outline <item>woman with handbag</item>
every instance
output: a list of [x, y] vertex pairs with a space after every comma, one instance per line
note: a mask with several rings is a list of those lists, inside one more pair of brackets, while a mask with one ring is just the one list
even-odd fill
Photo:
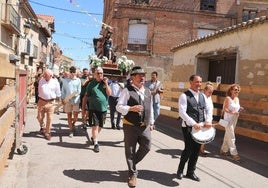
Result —
[[236, 126], [239, 115], [240, 110], [242, 109], [240, 105], [238, 95], [240, 91], [240, 86], [237, 84], [232, 84], [228, 89], [226, 95], [223, 105], [224, 120], [228, 121], [229, 125], [225, 127], [225, 133], [223, 142], [221, 147], [220, 154], [223, 155], [227, 156], [229, 151], [233, 159], [234, 160], [239, 162], [240, 158], [237, 151], [235, 143], [235, 134], [234, 130]]

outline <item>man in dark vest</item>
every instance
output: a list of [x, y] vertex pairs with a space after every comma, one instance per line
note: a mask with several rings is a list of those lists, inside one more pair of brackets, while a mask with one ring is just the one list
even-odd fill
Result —
[[196, 164], [198, 159], [200, 147], [201, 145], [193, 140], [191, 134], [192, 129], [200, 129], [203, 125], [208, 127], [212, 125], [211, 120], [204, 114], [208, 114], [208, 106], [204, 97], [200, 91], [199, 93], [202, 83], [202, 78], [197, 75], [192, 75], [189, 80], [190, 80], [190, 88], [179, 97], [179, 115], [182, 120], [182, 130], [184, 138], [185, 147], [181, 155], [180, 163], [179, 164], [177, 174], [178, 179], [183, 179], [183, 172], [185, 164], [188, 160], [188, 166], [187, 170], [186, 177], [196, 181], [200, 181], [200, 179], [196, 176], [194, 172], [196, 168]]
[[[154, 122], [153, 115], [151, 94], [149, 89], [144, 87], [145, 80], [145, 76], [146, 72], [139, 66], [134, 66], [130, 72], [132, 83], [124, 88], [119, 98], [118, 103], [116, 107], [117, 111], [121, 113], [124, 116], [123, 121], [124, 141], [125, 145], [125, 154], [127, 162], [128, 168], [128, 176], [129, 174], [128, 185], [130, 187], [136, 187], [136, 180], [138, 172], [136, 168], [136, 164], [142, 160], [149, 151], [151, 147], [151, 133], [150, 131], [154, 129]], [[139, 142], [139, 147], [136, 152], [136, 147]]]

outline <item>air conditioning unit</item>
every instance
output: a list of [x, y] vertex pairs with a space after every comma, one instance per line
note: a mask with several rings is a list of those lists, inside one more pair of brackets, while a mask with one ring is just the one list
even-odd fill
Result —
[[35, 58], [37, 58], [38, 51], [38, 47], [36, 45], [32, 44], [30, 47], [30, 52], [29, 56]]
[[20, 57], [14, 54], [9, 54], [9, 59], [11, 62], [15, 62], [20, 60]]
[[31, 41], [28, 39], [21, 38], [20, 43], [20, 53], [23, 55], [29, 55], [30, 53], [31, 45]]

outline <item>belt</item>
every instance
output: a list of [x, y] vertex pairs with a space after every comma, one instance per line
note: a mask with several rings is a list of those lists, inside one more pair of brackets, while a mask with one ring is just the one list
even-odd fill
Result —
[[[128, 121], [124, 118], [122, 120], [123, 124], [132, 126], [136, 126], [134, 124]], [[145, 126], [145, 122], [142, 122], [141, 125], [138, 126]]]
[[120, 97], [108, 96], [114, 98], [116, 99]]
[[38, 98], [41, 99], [43, 101], [47, 102], [51, 102], [55, 100], [56, 99], [49, 99], [47, 100], [40, 97]]

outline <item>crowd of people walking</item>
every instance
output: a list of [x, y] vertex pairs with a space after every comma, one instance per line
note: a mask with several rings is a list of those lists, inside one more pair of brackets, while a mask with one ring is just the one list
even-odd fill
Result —
[[[151, 146], [151, 133], [155, 128], [154, 123], [157, 119], [160, 113], [160, 108], [161, 96], [164, 91], [162, 83], [157, 78], [159, 74], [155, 71], [151, 73], [151, 79], [146, 81], [146, 73], [142, 67], [136, 66], [132, 68], [128, 82], [124, 83], [115, 76], [110, 77], [109, 79], [104, 76], [103, 68], [98, 67], [93, 74], [86, 67], [79, 73], [73, 65], [69, 70], [69, 72], [65, 72], [58, 76], [53, 74], [52, 70], [46, 69], [42, 74], [36, 75], [35, 90], [35, 97], [37, 105], [37, 117], [40, 127], [39, 131], [47, 141], [51, 139], [51, 129], [54, 110], [63, 105], [63, 110], [67, 116], [67, 122], [69, 130], [69, 138], [75, 137], [76, 125], [79, 120], [78, 117], [81, 111], [81, 122], [84, 130], [91, 126], [91, 141], [94, 146], [93, 152], [100, 153], [99, 138], [101, 131], [105, 124], [108, 108], [110, 109], [110, 114], [111, 128], [120, 130], [123, 129], [124, 138], [125, 156], [128, 168], [128, 187], [135, 187], [137, 179], [138, 173], [136, 166], [147, 154], [150, 150]], [[198, 75], [193, 75], [189, 77], [190, 88], [178, 97], [180, 124], [184, 139], [185, 147], [182, 152], [177, 172], [177, 178], [180, 179], [186, 177], [196, 181], [200, 181], [200, 179], [195, 173], [197, 162], [199, 155], [206, 156], [204, 144], [198, 142], [194, 139], [192, 134], [193, 130], [199, 130], [203, 128], [209, 128], [213, 127], [213, 102], [211, 98], [214, 88], [212, 83], [208, 82], [202, 90], [202, 78]], [[223, 106], [223, 118], [229, 122], [229, 126], [225, 127], [225, 134], [220, 154], [225, 155], [229, 152], [235, 161], [240, 160], [235, 143], [235, 135], [234, 131], [240, 110], [244, 109], [240, 106], [238, 95], [241, 87], [236, 84], [232, 84], [228, 90]], [[188, 162], [186, 174], [184, 177], [184, 169]], [[54, 103], [58, 100], [58, 104]]]

